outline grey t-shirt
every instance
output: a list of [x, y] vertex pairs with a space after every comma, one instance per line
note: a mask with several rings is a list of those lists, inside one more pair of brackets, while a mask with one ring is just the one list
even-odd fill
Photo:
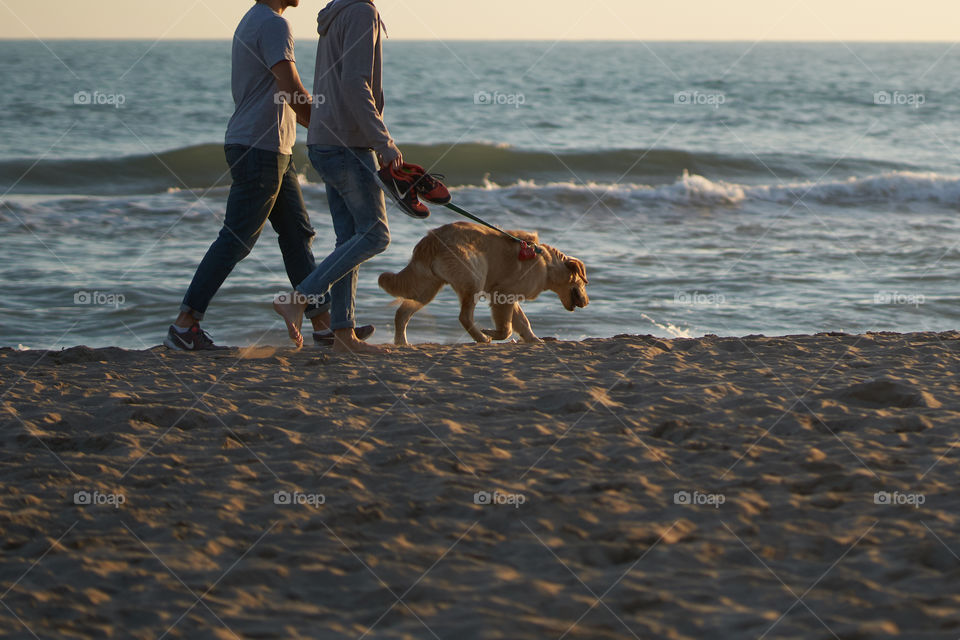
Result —
[[278, 88], [271, 70], [277, 63], [284, 61], [295, 62], [293, 37], [288, 21], [265, 5], [258, 3], [249, 10], [240, 23], [234, 36], [232, 55], [232, 88], [236, 109], [229, 123], [225, 140], [226, 144], [236, 144], [291, 155], [296, 138], [296, 115], [287, 103], [277, 99]]

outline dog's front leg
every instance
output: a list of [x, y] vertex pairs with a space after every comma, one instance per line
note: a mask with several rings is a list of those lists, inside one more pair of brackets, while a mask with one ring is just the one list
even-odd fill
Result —
[[474, 313], [476, 302], [476, 294], [471, 293], [468, 295], [461, 295], [461, 309], [459, 319], [462, 325], [474, 340], [479, 343], [488, 343], [492, 340], [480, 330], [476, 325], [474, 321]]
[[491, 315], [495, 325], [495, 329], [491, 330], [482, 330], [485, 334], [494, 340], [507, 340], [513, 335], [512, 320], [514, 312], [514, 304], [495, 304], [491, 306]]
[[524, 341], [530, 343], [538, 343], [543, 341], [536, 336], [532, 330], [529, 320], [522, 309], [519, 304], [515, 304], [513, 310], [513, 322], [514, 328]]

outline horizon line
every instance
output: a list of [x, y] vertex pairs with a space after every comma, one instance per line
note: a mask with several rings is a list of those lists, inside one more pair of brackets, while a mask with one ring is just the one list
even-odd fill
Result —
[[[608, 43], [617, 44], [640, 43], [671, 44], [831, 44], [931, 44], [957, 45], [960, 41], [940, 40], [904, 40], [836, 39], [832, 40], [800, 39], [766, 40], [736, 39], [599, 39], [592, 38], [570, 39], [534, 38], [493, 38], [489, 39], [477, 38], [414, 38], [392, 37], [390, 41], [399, 42], [430, 43], [435, 42], [492, 43]], [[231, 42], [233, 37], [200, 37], [166, 38], [136, 37], [132, 38], [114, 37], [83, 37], [53, 36], [51, 37], [0, 37], [0, 42], [36, 42], [53, 41], [76, 42], [95, 42], [99, 41], [114, 42]], [[304, 35], [295, 38], [305, 39]]]

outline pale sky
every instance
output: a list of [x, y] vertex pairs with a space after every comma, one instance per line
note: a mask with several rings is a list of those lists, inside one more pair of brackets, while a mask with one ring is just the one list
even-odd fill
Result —
[[[377, 4], [393, 39], [427, 39], [648, 40], [699, 40], [932, 41], [957, 42], [960, 28], [960, 2], [953, 0], [689, 0], [485, 0], [377, 0]], [[249, 0], [133, 0], [127, 3], [103, 0], [0, 0], [0, 38], [114, 38], [125, 39], [230, 38], [238, 19], [253, 3]], [[301, 0], [301, 6], [285, 12], [299, 38], [315, 37], [315, 14], [328, 0]]]

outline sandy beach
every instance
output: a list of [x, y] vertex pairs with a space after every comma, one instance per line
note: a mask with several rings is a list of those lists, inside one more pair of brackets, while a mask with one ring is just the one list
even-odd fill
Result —
[[957, 490], [960, 412], [960, 332], [665, 340], [638, 336], [536, 345], [419, 345], [377, 359], [263, 347], [204, 355], [79, 347], [55, 353], [0, 350], [2, 404], [0, 634], [5, 638], [436, 638], [448, 639], [639, 638], [954, 639], [960, 637], [960, 494]]

